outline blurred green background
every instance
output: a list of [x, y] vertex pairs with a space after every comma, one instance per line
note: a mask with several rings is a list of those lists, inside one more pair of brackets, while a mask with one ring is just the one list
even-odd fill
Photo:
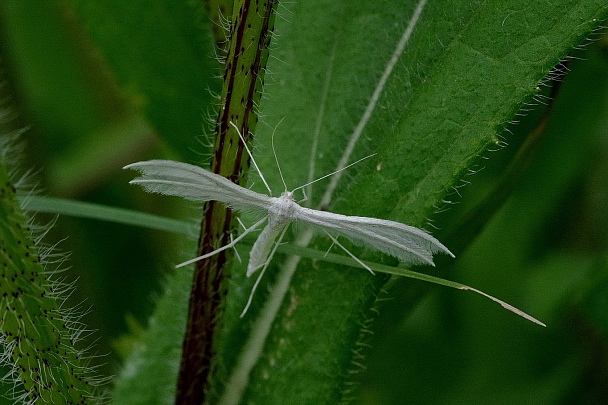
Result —
[[[212, 94], [221, 88], [221, 81], [216, 78], [220, 72], [208, 31], [210, 23], [202, 14], [201, 5], [185, 2], [165, 7], [160, 2], [154, 6], [145, 1], [92, 3], [87, 1], [20, 2], [11, 1], [0, 4], [0, 64], [4, 107], [10, 108], [13, 119], [8, 123], [8, 130], [27, 129], [20, 139], [25, 146], [21, 162], [22, 168], [36, 172], [30, 177], [39, 192], [45, 195], [134, 209], [179, 218], [198, 219], [199, 213], [192, 206], [177, 199], [161, 199], [165, 204], [127, 184], [133, 174], [120, 170], [125, 164], [157, 155], [200, 164], [208, 159], [200, 155], [208, 116], [214, 110], [216, 101]], [[57, 243], [61, 251], [70, 253], [66, 278], [78, 281], [69, 302], [90, 310], [84, 318], [85, 323], [98, 331], [91, 338], [97, 354], [110, 354], [102, 359], [105, 374], [116, 374], [118, 370], [116, 339], [127, 333], [129, 322], [145, 325], [168, 272], [172, 271], [182, 242], [175, 235], [107, 222], [41, 214], [36, 219], [41, 223], [57, 220], [46, 242]]]
[[[401, 308], [416, 281], [399, 282], [376, 324], [361, 387], [363, 404], [455, 403], [511, 404], [515, 403], [586, 404], [606, 403], [608, 389], [608, 39], [599, 35], [585, 49], [576, 51], [569, 63], [535, 159], [508, 199], [450, 273], [449, 278], [473, 286], [513, 303], [548, 324], [546, 330], [523, 320], [511, 322], [514, 315], [477, 296], [437, 287], [405, 318]], [[207, 162], [208, 117], [213, 115], [220, 84], [211, 35], [211, 25], [198, 2], [179, 2], [169, 7], [137, 0], [125, 5], [115, 0], [104, 2], [66, 1], [47, 2], [4, 1], [0, 6], [0, 64], [4, 105], [13, 110], [12, 129], [28, 128], [21, 139], [26, 146], [21, 166], [33, 169], [37, 188], [47, 195], [136, 209], [177, 218], [197, 218], [197, 212], [188, 203], [150, 196], [127, 184], [132, 175], [119, 170], [125, 164], [159, 155], [193, 163]], [[70, 253], [67, 278], [78, 281], [69, 302], [91, 308], [84, 321], [98, 331], [90, 338], [103, 358], [105, 374], [117, 373], [120, 362], [118, 339], [145, 323], [185, 241], [167, 233], [104, 222], [60, 216], [48, 237], [49, 244], [60, 241], [60, 250]], [[539, 103], [531, 106], [503, 136], [507, 147], [488, 152], [474, 174], [463, 179], [472, 183], [450, 197], [456, 204], [433, 219], [438, 226], [468, 211], [491, 190], [523, 140], [537, 124], [547, 107]], [[40, 222], [51, 221], [55, 216], [40, 216]]]

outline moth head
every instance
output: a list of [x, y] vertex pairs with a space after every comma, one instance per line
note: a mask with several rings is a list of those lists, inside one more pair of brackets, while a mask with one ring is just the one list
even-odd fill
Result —
[[294, 199], [294, 195], [293, 191], [285, 191], [281, 194], [281, 198], [291, 200], [293, 201]]

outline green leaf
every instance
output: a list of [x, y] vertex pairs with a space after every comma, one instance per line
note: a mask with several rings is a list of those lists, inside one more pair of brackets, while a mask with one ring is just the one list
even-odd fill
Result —
[[[332, 199], [330, 210], [345, 214], [374, 216], [422, 226], [488, 147], [497, 143], [503, 128], [525, 101], [530, 101], [542, 79], [574, 46], [583, 42], [607, 11], [607, 5], [598, 1], [583, 1], [554, 4], [519, 2], [465, 2], [429, 3], [425, 6], [410, 39], [392, 71], [350, 160], [373, 153], [378, 155], [346, 173]], [[267, 85], [268, 99], [261, 107], [269, 125], [256, 138], [262, 147], [255, 158], [277, 193], [282, 188], [270, 149], [269, 137], [276, 125], [275, 146], [288, 189], [305, 183], [312, 164], [316, 178], [333, 170], [347, 146], [350, 135], [359, 122], [415, 7], [398, 2], [365, 4], [307, 2], [289, 6], [289, 22], [277, 23], [276, 63], [269, 67], [275, 80]], [[247, 381], [244, 396], [248, 402], [335, 403], [347, 397], [347, 389], [358, 366], [352, 364], [362, 325], [369, 325], [377, 296], [387, 278], [354, 270], [303, 261], [289, 284], [289, 289], [268, 334], [259, 348], [246, 354], [260, 357]], [[240, 345], [248, 346], [250, 329], [242, 324], [252, 321], [255, 338], [260, 340], [256, 320], [262, 310], [259, 302], [241, 321], [238, 317], [252, 285], [236, 269], [233, 274], [235, 289], [228, 295], [227, 338], [218, 346], [221, 357], [217, 385], [241, 366], [234, 354]], [[313, 208], [320, 200], [327, 183], [317, 183], [308, 196]], [[266, 300], [264, 285], [258, 289], [256, 301]], [[322, 26], [323, 30], [311, 30], [310, 26]], [[309, 152], [317, 141], [317, 152]]]
[[191, 235], [196, 231], [196, 227], [192, 224], [187, 222], [136, 211], [114, 207], [109, 207], [104, 205], [64, 199], [41, 196], [21, 196], [20, 200], [27, 203], [28, 210], [35, 212], [59, 214], [82, 218], [94, 219], [142, 227], [181, 234]]

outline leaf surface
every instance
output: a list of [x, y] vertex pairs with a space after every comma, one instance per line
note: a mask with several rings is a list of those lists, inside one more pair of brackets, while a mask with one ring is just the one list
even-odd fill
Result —
[[[425, 226], [435, 210], [454, 193], [453, 189], [489, 147], [498, 143], [503, 130], [518, 109], [531, 100], [545, 76], [573, 47], [583, 42], [607, 11], [606, 5], [597, 1], [574, 1], [558, 4], [518, 2], [427, 2], [410, 39], [391, 73], [349, 161], [374, 153], [375, 157], [347, 171], [332, 198], [329, 210], [343, 214], [372, 216], [405, 222], [410, 225]], [[390, 58], [413, 13], [415, 4], [390, 3], [356, 4], [345, 2], [307, 2], [288, 6], [283, 22], [277, 25], [276, 63], [268, 67], [275, 77], [266, 86], [267, 97], [261, 108], [267, 119], [267, 130], [259, 132], [256, 159], [277, 195], [282, 189], [270, 147], [270, 135], [277, 126], [274, 142], [288, 190], [306, 182], [312, 164], [315, 178], [332, 171], [344, 152], [354, 129], [360, 122]], [[387, 279], [350, 268], [301, 261], [248, 382], [245, 398], [250, 402], [333, 403], [347, 398], [352, 372], [360, 370], [359, 349], [372, 317], [378, 294]], [[235, 348], [245, 340], [249, 329], [236, 317], [245, 304], [233, 304], [246, 299], [251, 284], [236, 270], [233, 276], [237, 291], [228, 297], [229, 308], [234, 310], [231, 331], [222, 345], [218, 381], [225, 381], [236, 361]], [[319, 202], [328, 182], [320, 182], [307, 194], [312, 208]], [[255, 320], [261, 310], [256, 304], [244, 320]], [[259, 288], [256, 300], [263, 300], [265, 288]], [[353, 253], [366, 258], [364, 250], [353, 248]], [[323, 26], [323, 30], [312, 30], [310, 26]], [[281, 267], [282, 257], [274, 258]]]

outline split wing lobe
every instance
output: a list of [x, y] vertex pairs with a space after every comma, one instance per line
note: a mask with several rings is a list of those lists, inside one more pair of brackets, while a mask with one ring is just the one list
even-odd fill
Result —
[[434, 265], [432, 259], [433, 253], [441, 252], [454, 257], [452, 253], [438, 240], [424, 231], [417, 228], [392, 221], [366, 217], [348, 216], [301, 207], [298, 211], [296, 219], [346, 237], [355, 243], [365, 247], [375, 249], [398, 258], [404, 262], [417, 264], [422, 263]]

